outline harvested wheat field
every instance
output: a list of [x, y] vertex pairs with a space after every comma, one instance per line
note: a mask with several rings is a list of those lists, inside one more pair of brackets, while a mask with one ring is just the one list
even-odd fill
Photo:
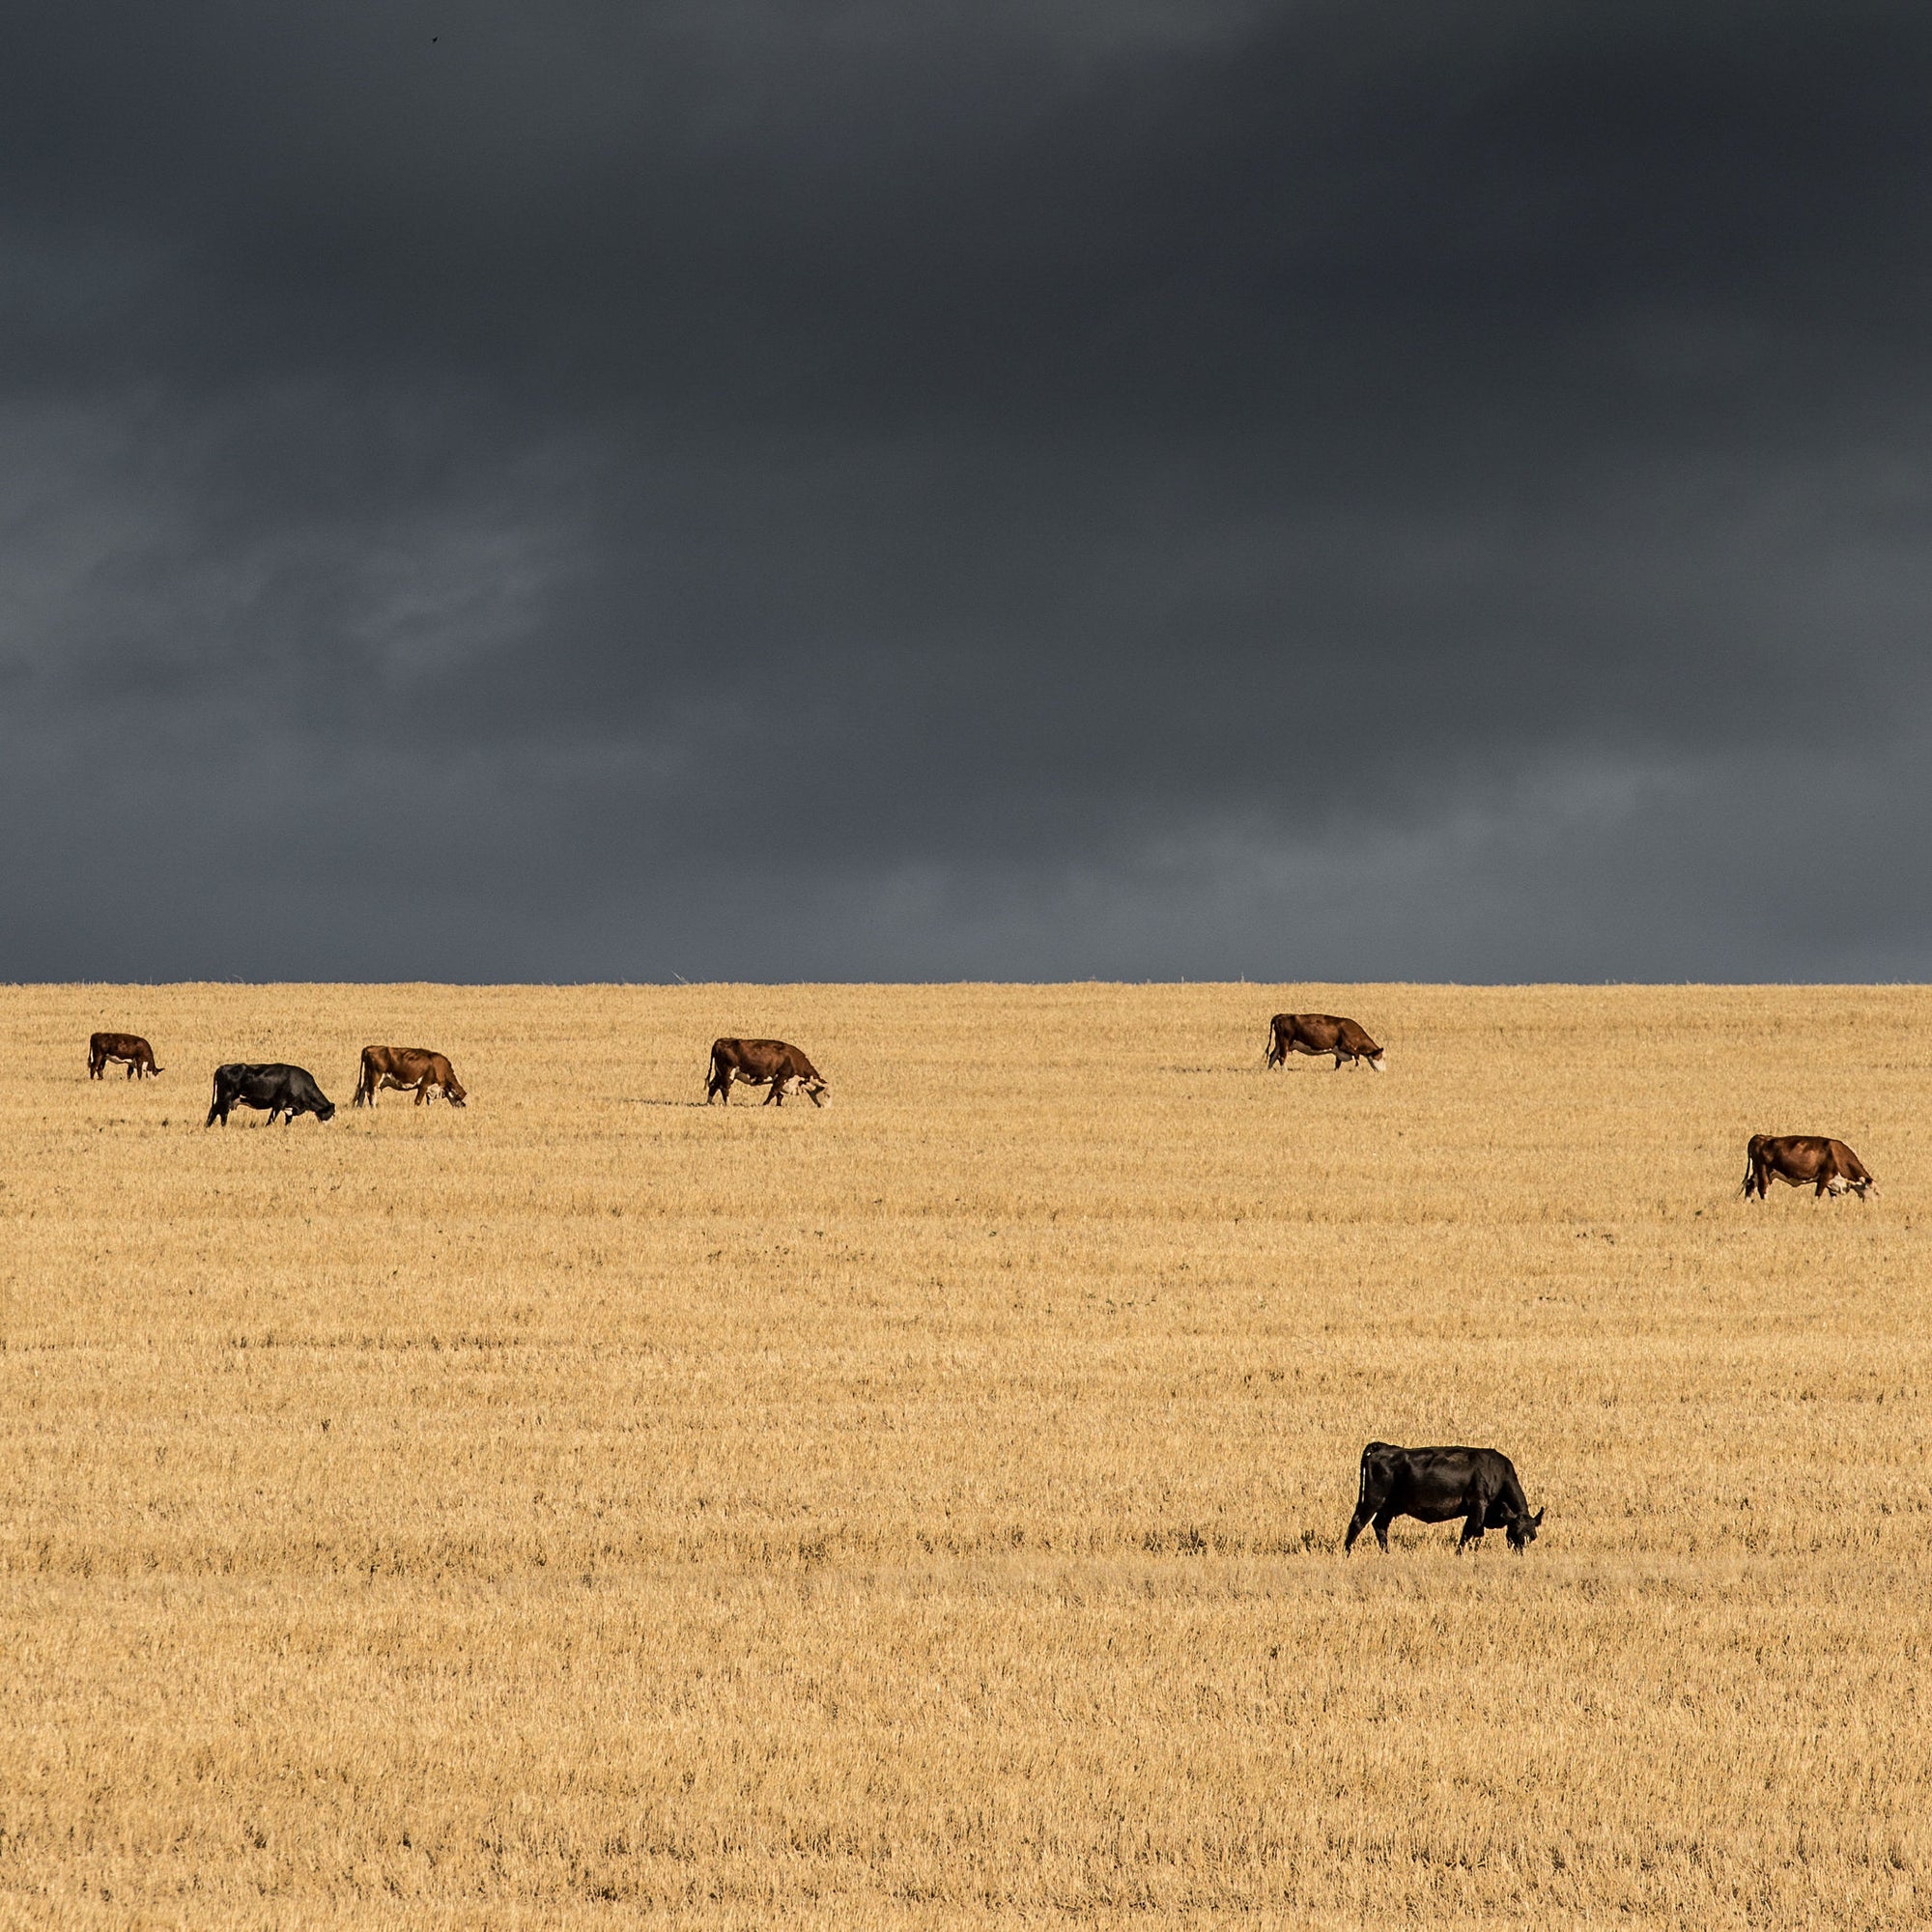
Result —
[[[1158, 986], [506, 988], [196, 986], [0, 991], [0, 1899], [7, 1922], [177, 1925], [1095, 1922], [1902, 1924], [1932, 1917], [1932, 1517], [1926, 1229], [1932, 1149], [1932, 1004], [1923, 990]], [[1499, 1445], [1548, 1517], [1532, 1549], [1455, 1555], [1456, 1527], [1397, 1523], [1392, 1553], [1338, 1553], [1367, 1439]], [[1878, 1176], [1882, 1200], [1739, 1199], [1752, 1131], [1839, 1134]], [[832, 1083], [827, 1108], [697, 1105], [715, 1034], [793, 1038]], [[342, 1109], [332, 1122], [202, 1130], [213, 1064], [236, 1058], [299, 1062]], [[1261, 1064], [1267, 1015], [1281, 1007], [1353, 1013], [1389, 1046], [1387, 1073]], [[440, 1047], [469, 1089], [469, 1107], [348, 1106], [364, 1041]], [[147, 1034], [161, 1079], [86, 1081], [86, 1036], [99, 1026]]]

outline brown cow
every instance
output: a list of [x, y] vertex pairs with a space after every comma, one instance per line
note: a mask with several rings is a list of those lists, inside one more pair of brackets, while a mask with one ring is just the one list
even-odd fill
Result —
[[1375, 1042], [1358, 1023], [1350, 1018], [1321, 1014], [1281, 1014], [1272, 1017], [1267, 1053], [1267, 1066], [1281, 1065], [1292, 1052], [1317, 1056], [1333, 1053], [1338, 1071], [1344, 1063], [1367, 1062], [1376, 1072], [1383, 1070], [1385, 1049]]
[[156, 1065], [152, 1047], [145, 1038], [130, 1034], [97, 1032], [90, 1037], [88, 1062], [89, 1079], [104, 1078], [104, 1068], [107, 1062], [127, 1063], [128, 1079], [146, 1075], [158, 1075], [162, 1069]]
[[440, 1094], [455, 1106], [464, 1107], [466, 1093], [444, 1055], [429, 1049], [369, 1045], [362, 1050], [360, 1071], [353, 1102], [354, 1106], [375, 1105], [378, 1092], [383, 1088], [414, 1092], [417, 1106]]
[[818, 1107], [828, 1087], [802, 1050], [779, 1040], [722, 1037], [714, 1042], [706, 1090], [706, 1105], [716, 1095], [725, 1106], [734, 1078], [750, 1085], [770, 1085], [764, 1104], [782, 1104], [787, 1094], [801, 1092]]
[[1815, 1184], [1814, 1199], [1830, 1194], [1834, 1198], [1848, 1191], [1857, 1193], [1861, 1200], [1880, 1189], [1853, 1151], [1840, 1140], [1818, 1136], [1753, 1136], [1747, 1144], [1747, 1169], [1742, 1188], [1746, 1198], [1765, 1199], [1770, 1179], [1775, 1177], [1796, 1187]]

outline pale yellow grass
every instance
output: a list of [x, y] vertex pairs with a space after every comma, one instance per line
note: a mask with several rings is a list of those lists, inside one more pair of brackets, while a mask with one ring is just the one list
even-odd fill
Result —
[[[926, 1924], [1075, 1918], [1335, 1923], [1906, 1924], [1932, 1916], [1926, 1231], [1932, 1003], [1922, 990], [1239, 987], [494, 989], [204, 986], [0, 991], [0, 1917], [69, 1924]], [[1498, 1443], [1549, 1515], [1534, 1549], [1454, 1556], [1455, 1529], [1398, 1525], [1393, 1556], [1338, 1554], [1365, 1439]], [[1839, 1133], [1879, 1176], [1881, 1203], [1737, 1198], [1750, 1131]], [[715, 1033], [793, 1037], [832, 1081], [828, 1109], [696, 1106]], [[343, 1109], [329, 1126], [201, 1128], [213, 1065], [239, 1057], [306, 1064]], [[1260, 1069], [1266, 1015], [1284, 1006], [1351, 1011], [1390, 1045], [1388, 1073]], [[469, 1086], [469, 1110], [347, 1106], [365, 1039], [442, 1047]], [[85, 1035], [102, 1025], [148, 1033], [167, 1071], [157, 1084], [84, 1079]]]

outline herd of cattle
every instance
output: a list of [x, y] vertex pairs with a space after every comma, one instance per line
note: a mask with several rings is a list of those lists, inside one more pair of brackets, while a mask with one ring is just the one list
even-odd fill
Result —
[[[787, 1097], [802, 1094], [819, 1107], [830, 1089], [803, 1051], [779, 1039], [720, 1037], [712, 1047], [705, 1097], [728, 1105], [733, 1083], [767, 1087], [765, 1104], [782, 1104]], [[337, 1111], [306, 1069], [287, 1064], [229, 1063], [215, 1068], [212, 1102], [205, 1125], [226, 1124], [235, 1105], [268, 1111], [271, 1125], [279, 1116], [286, 1123], [306, 1113], [327, 1122]], [[468, 1094], [444, 1054], [426, 1048], [371, 1045], [363, 1047], [353, 1105], [374, 1106], [381, 1090], [413, 1092], [417, 1106], [440, 1098], [461, 1109]], [[146, 1037], [127, 1033], [98, 1032], [89, 1037], [89, 1079], [103, 1079], [108, 1063], [126, 1065], [128, 1079], [159, 1075], [162, 1071]]]
[[[1462, 1519], [1458, 1550], [1480, 1542], [1487, 1528], [1503, 1528], [1511, 1548], [1520, 1553], [1536, 1536], [1545, 1511], [1532, 1512], [1510, 1459], [1495, 1449], [1450, 1446], [1406, 1449], [1375, 1440], [1362, 1450], [1357, 1503], [1342, 1546], [1346, 1554], [1370, 1525], [1386, 1551], [1390, 1522], [1400, 1515], [1434, 1524]], [[1861, 1201], [1880, 1190], [1847, 1144], [1826, 1136], [1753, 1136], [1747, 1144], [1744, 1196], [1763, 1200], [1772, 1179], [1814, 1189], [1814, 1198], [1855, 1192]], [[728, 1105], [733, 1083], [767, 1087], [765, 1105], [801, 1094], [820, 1106], [828, 1085], [802, 1050], [780, 1040], [720, 1037], [711, 1052], [704, 1100]], [[234, 1105], [268, 1111], [270, 1124], [308, 1113], [327, 1122], [336, 1111], [307, 1070], [291, 1065], [232, 1063], [216, 1067], [207, 1125], [226, 1124]], [[374, 1106], [381, 1090], [413, 1092], [416, 1106], [441, 1097], [460, 1109], [467, 1093], [445, 1056], [432, 1049], [364, 1046], [353, 1104]], [[1325, 1014], [1282, 1013], [1270, 1020], [1265, 1065], [1278, 1068], [1293, 1054], [1333, 1056], [1335, 1068], [1365, 1063], [1378, 1073], [1385, 1066], [1385, 1052], [1354, 1019]], [[95, 1033], [89, 1040], [88, 1076], [103, 1079], [108, 1063], [126, 1064], [129, 1079], [161, 1073], [147, 1039], [128, 1033]]]

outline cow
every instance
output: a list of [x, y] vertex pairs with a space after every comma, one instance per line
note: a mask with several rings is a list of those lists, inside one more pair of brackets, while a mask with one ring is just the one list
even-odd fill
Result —
[[1317, 1056], [1333, 1053], [1337, 1071], [1347, 1060], [1350, 1065], [1365, 1061], [1377, 1072], [1384, 1070], [1384, 1048], [1375, 1042], [1354, 1019], [1331, 1015], [1283, 1013], [1271, 1018], [1266, 1065], [1271, 1068], [1283, 1065], [1292, 1052]]
[[289, 1122], [301, 1113], [313, 1113], [320, 1122], [328, 1122], [336, 1111], [305, 1069], [283, 1064], [226, 1064], [214, 1069], [213, 1100], [204, 1127], [213, 1125], [218, 1118], [225, 1130], [232, 1106], [241, 1105], [269, 1112], [270, 1125], [280, 1114]]
[[90, 1079], [104, 1078], [104, 1068], [107, 1062], [127, 1063], [128, 1079], [146, 1075], [157, 1076], [163, 1070], [156, 1064], [153, 1049], [146, 1038], [129, 1034], [98, 1032], [90, 1036], [88, 1065]]
[[1407, 1449], [1373, 1440], [1362, 1451], [1357, 1504], [1345, 1537], [1344, 1551], [1348, 1554], [1364, 1527], [1372, 1522], [1380, 1548], [1387, 1551], [1389, 1521], [1401, 1515], [1435, 1523], [1463, 1518], [1463, 1526], [1457, 1549], [1480, 1543], [1487, 1528], [1504, 1527], [1510, 1547], [1519, 1553], [1537, 1536], [1545, 1512], [1529, 1513], [1524, 1493], [1509, 1457], [1494, 1449], [1453, 1446]]
[[725, 1106], [734, 1078], [750, 1085], [769, 1085], [764, 1104], [781, 1104], [788, 1094], [801, 1092], [817, 1107], [829, 1089], [802, 1050], [779, 1040], [722, 1037], [713, 1042], [706, 1092], [707, 1106], [715, 1095]]
[[1840, 1140], [1818, 1136], [1753, 1136], [1747, 1144], [1747, 1166], [1743, 1184], [1744, 1197], [1765, 1199], [1772, 1177], [1800, 1187], [1815, 1183], [1814, 1200], [1829, 1194], [1834, 1198], [1848, 1191], [1857, 1193], [1861, 1201], [1880, 1190], [1854, 1151]]
[[433, 1100], [439, 1093], [455, 1107], [465, 1107], [467, 1092], [455, 1075], [448, 1060], [440, 1052], [421, 1048], [369, 1045], [362, 1048], [358, 1080], [353, 1101], [353, 1106], [375, 1106], [379, 1090], [414, 1091], [416, 1106]]

